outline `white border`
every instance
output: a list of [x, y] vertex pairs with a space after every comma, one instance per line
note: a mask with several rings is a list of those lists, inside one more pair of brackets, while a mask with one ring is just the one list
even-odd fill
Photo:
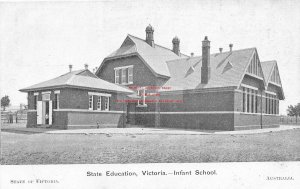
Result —
[[106, 93], [102, 93], [92, 92], [88, 92], [88, 95], [103, 96], [110, 97], [113, 95]]

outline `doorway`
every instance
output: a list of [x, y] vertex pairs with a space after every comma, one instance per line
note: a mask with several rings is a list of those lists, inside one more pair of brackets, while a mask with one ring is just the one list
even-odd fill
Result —
[[38, 101], [37, 104], [37, 125], [52, 125], [52, 101], [50, 99], [50, 93], [48, 94], [43, 94], [42, 97], [42, 101]]

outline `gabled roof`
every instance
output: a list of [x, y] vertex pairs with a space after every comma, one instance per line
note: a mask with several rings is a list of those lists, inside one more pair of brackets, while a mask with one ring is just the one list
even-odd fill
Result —
[[116, 92], [127, 93], [133, 93], [133, 91], [125, 87], [117, 85], [101, 79], [88, 70], [80, 70], [76, 71], [73, 71], [62, 75], [53, 79], [43, 82], [36, 84], [26, 88], [20, 89], [21, 92], [25, 92], [41, 90], [45, 89], [60, 88], [68, 87], [75, 88], [80, 88], [96, 90], [104, 90]]
[[[271, 77], [274, 70], [276, 68], [278, 69], [277, 61], [275, 60], [271, 60], [273, 61], [269, 61], [261, 62], [262, 67], [264, 75], [265, 75], [266, 82], [266, 86], [268, 86], [271, 81], [272, 84], [271, 79]], [[279, 88], [280, 92], [280, 99], [285, 99], [285, 98], [281, 82], [280, 76], [279, 74], [280, 85], [279, 83], [277, 87]]]
[[121, 47], [111, 54], [105, 58], [96, 73], [97, 74], [100, 70], [103, 65], [107, 60], [134, 55], [138, 55], [144, 62], [154, 74], [164, 76], [170, 77], [170, 73], [167, 66], [166, 62], [170, 60], [178, 59], [182, 58], [186, 58], [189, 57], [181, 53], [181, 56], [176, 55], [171, 49], [166, 48], [156, 44], [155, 43], [154, 47], [150, 46], [145, 40], [139, 38], [128, 34], [128, 35], [121, 46]]
[[250, 49], [235, 50], [237, 51], [218, 53], [210, 55], [210, 63], [211, 71], [210, 78], [207, 84], [201, 84], [201, 74], [202, 58], [201, 56], [170, 61], [167, 62], [171, 77], [164, 85], [166, 87], [171, 88], [171, 90], [184, 90], [206, 88], [233, 87], [238, 87], [241, 81], [245, 74], [246, 69], [253, 55], [256, 51], [256, 48], [248, 48]]

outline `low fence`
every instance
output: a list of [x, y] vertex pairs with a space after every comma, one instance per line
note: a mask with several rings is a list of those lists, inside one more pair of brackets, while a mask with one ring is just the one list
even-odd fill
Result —
[[25, 111], [21, 111], [23, 112], [1, 112], [1, 123], [7, 124], [12, 123], [26, 123], [27, 121], [27, 112]]
[[287, 125], [285, 124], [292, 125], [300, 125], [300, 119], [299, 117], [291, 116], [281, 116], [280, 119], [280, 124], [284, 124]]

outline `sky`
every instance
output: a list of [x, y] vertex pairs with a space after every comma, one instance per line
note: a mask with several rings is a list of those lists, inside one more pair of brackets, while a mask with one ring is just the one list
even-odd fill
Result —
[[109, 0], [93, 2], [20, 2], [0, 3], [0, 96], [9, 95], [12, 105], [27, 104], [26, 93], [20, 93], [19, 89], [53, 78], [68, 72], [68, 65], [72, 64], [74, 70], [83, 69], [85, 64], [89, 65], [90, 70], [100, 65], [103, 59], [119, 47], [128, 33], [141, 38], [145, 38], [145, 28], [150, 23], [154, 28], [154, 39], [156, 43], [172, 49], [172, 38], [177, 35], [180, 39], [181, 52], [187, 54], [193, 52], [196, 56], [201, 54], [201, 42], [206, 35], [211, 42], [211, 53], [216, 53], [221, 46], [227, 52], [229, 43], [233, 43], [233, 50], [256, 47], [261, 61], [277, 60], [282, 83], [286, 99], [280, 102], [280, 114], [286, 114], [287, 105], [300, 103], [300, 100], [300, 46], [300, 1], [294, 0], [254, 0], [250, 1], [240, 0], [177, 0], [169, 1], [165, 0], [157, 1], [144, 0], [114, 1]]

